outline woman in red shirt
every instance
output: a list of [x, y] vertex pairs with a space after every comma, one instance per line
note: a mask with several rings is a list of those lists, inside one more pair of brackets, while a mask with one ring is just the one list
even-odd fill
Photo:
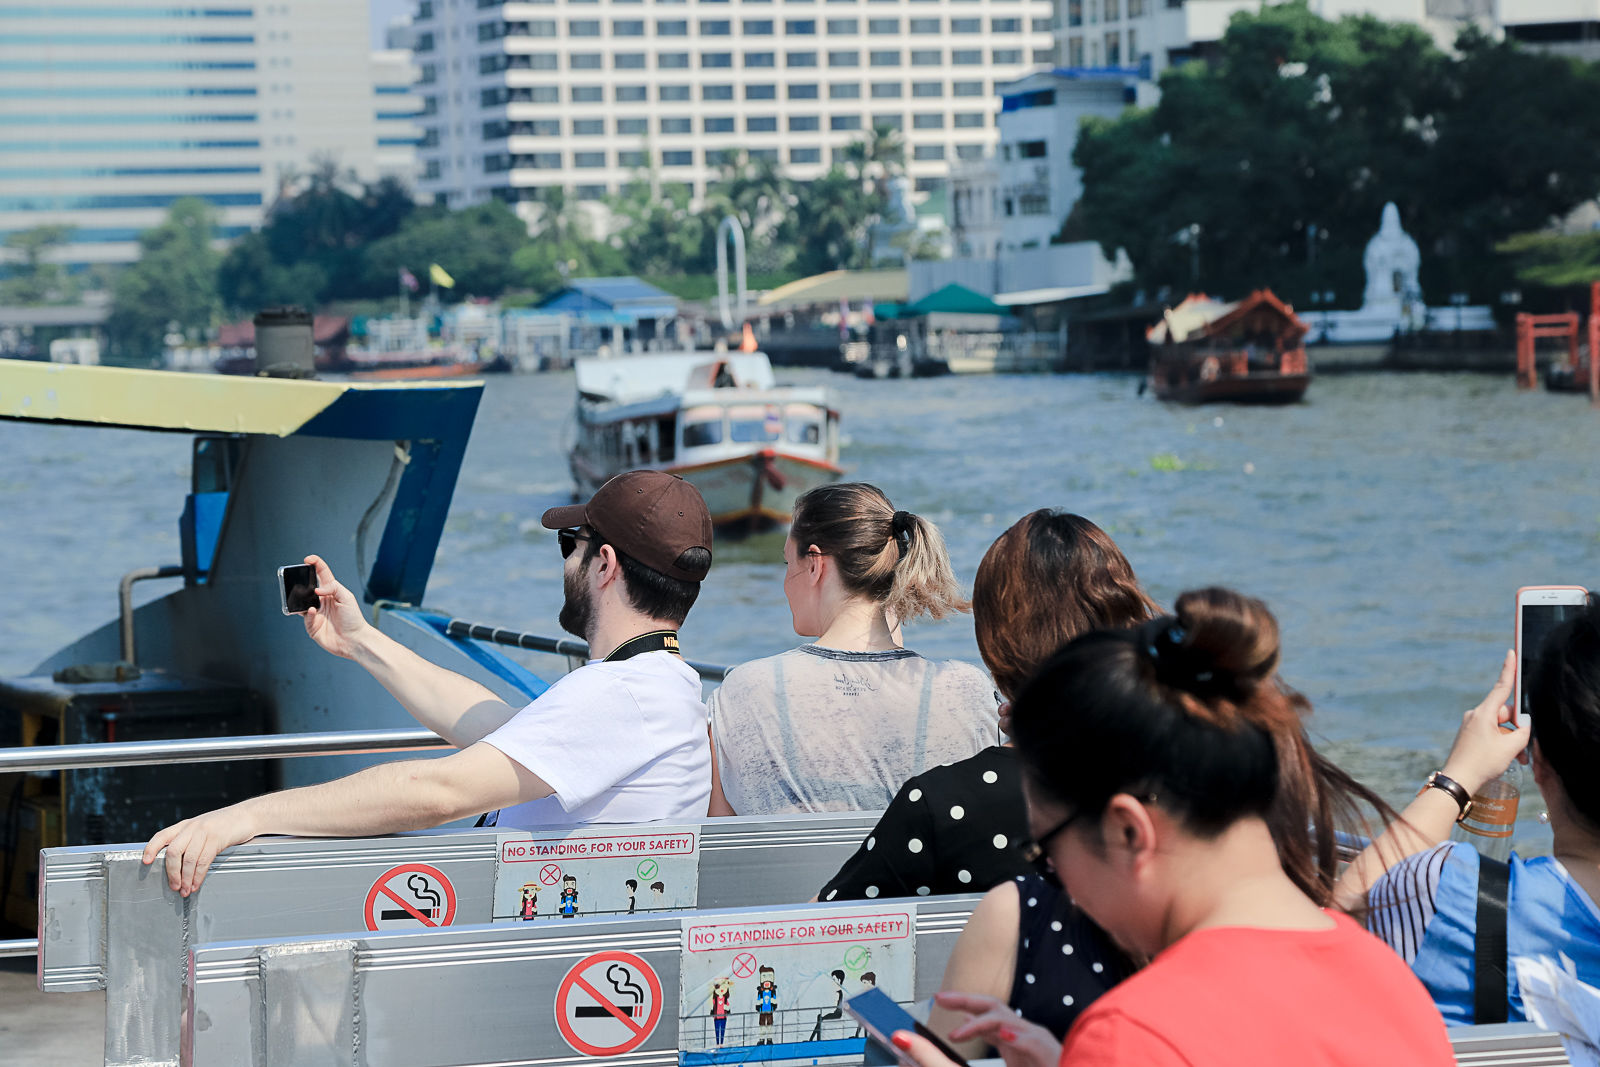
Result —
[[[1278, 629], [1264, 603], [1225, 590], [1209, 589], [1180, 596], [1176, 613], [1131, 630], [1092, 633], [1070, 643], [1030, 682], [1013, 707], [1014, 736], [1025, 761], [1030, 826], [1038, 854], [1058, 871], [1074, 901], [1129, 951], [1152, 962], [1081, 1014], [1061, 1047], [993, 999], [941, 994], [940, 1004], [974, 1015], [952, 1038], [983, 1037], [1000, 1049], [1010, 1065], [1194, 1065], [1306, 1065], [1446, 1067], [1455, 1063], [1442, 1021], [1424, 989], [1399, 958], [1345, 916], [1319, 908], [1285, 873], [1266, 818], [1280, 780], [1279, 754], [1298, 733], [1302, 700], [1277, 680]], [[893, 1040], [926, 1067], [947, 1064], [926, 1041], [901, 1031]]]

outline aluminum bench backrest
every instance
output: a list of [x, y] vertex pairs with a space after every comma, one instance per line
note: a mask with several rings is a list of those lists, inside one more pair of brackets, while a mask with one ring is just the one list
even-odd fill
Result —
[[[578, 915], [625, 910], [624, 878], [633, 879], [637, 911], [795, 903], [815, 893], [862, 841], [878, 812], [711, 820], [688, 826], [592, 827], [574, 831], [442, 830], [364, 839], [267, 838], [232, 848], [215, 862], [201, 890], [186, 901], [168, 889], [160, 865], [143, 866], [140, 844], [44, 849], [40, 866], [39, 985], [44, 992], [106, 989], [106, 1064], [175, 1062], [187, 951], [204, 942], [317, 936], [344, 931], [517, 921], [521, 884], [538, 886], [539, 921], [555, 921], [565, 874], [578, 876]], [[617, 854], [597, 856], [601, 842]]]
[[[835, 1002], [829, 967], [844, 975], [843, 994], [855, 993], [869, 976], [899, 1001], [922, 999], [937, 991], [952, 947], [979, 897], [969, 896], [701, 911], [639, 918], [601, 918], [390, 934], [355, 933], [317, 940], [215, 943], [193, 949], [182, 1062], [265, 1067], [332, 1062], [405, 1066], [534, 1063], [549, 1067], [584, 1064], [685, 1065], [783, 1060], [862, 1062], [852, 1019], [830, 1017]], [[814, 942], [727, 948], [700, 960], [694, 947], [715, 941], [707, 932], [785, 927], [811, 932]], [[712, 975], [736, 976], [729, 1015], [719, 1036], [705, 995]], [[777, 1003], [764, 1025], [756, 1002], [761, 965], [774, 967]], [[599, 994], [639, 1012], [634, 1023], [612, 1021], [598, 1004]], [[894, 944], [871, 943], [894, 933], [831, 935], [839, 927], [905, 931]], [[639, 1002], [611, 993], [604, 979], [620, 994], [638, 987]], [[759, 1046], [765, 1032], [777, 1047]]]

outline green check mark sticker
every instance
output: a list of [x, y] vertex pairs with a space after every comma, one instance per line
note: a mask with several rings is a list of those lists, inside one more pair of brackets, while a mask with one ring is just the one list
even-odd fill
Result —
[[637, 871], [638, 876], [642, 879], [651, 880], [655, 879], [659, 871], [659, 867], [657, 861], [648, 858], [643, 860], [638, 864]]
[[856, 972], [864, 971], [871, 959], [871, 952], [867, 947], [858, 945], [848, 950], [844, 958], [844, 966], [847, 971]]

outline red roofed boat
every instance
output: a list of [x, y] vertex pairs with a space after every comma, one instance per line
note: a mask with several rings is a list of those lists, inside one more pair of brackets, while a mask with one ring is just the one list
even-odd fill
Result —
[[1189, 296], [1146, 333], [1152, 347], [1149, 382], [1158, 399], [1190, 404], [1217, 402], [1283, 404], [1301, 401], [1311, 381], [1303, 340], [1309, 326], [1269, 290], [1262, 289], [1235, 303], [1218, 302], [1200, 294]]

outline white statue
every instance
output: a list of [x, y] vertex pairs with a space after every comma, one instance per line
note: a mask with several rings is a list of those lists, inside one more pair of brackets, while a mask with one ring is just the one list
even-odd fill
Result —
[[1419, 281], [1420, 253], [1416, 242], [1403, 230], [1396, 205], [1391, 201], [1384, 206], [1379, 232], [1367, 243], [1364, 255], [1366, 283], [1362, 312], [1385, 315], [1410, 327], [1425, 313]]

